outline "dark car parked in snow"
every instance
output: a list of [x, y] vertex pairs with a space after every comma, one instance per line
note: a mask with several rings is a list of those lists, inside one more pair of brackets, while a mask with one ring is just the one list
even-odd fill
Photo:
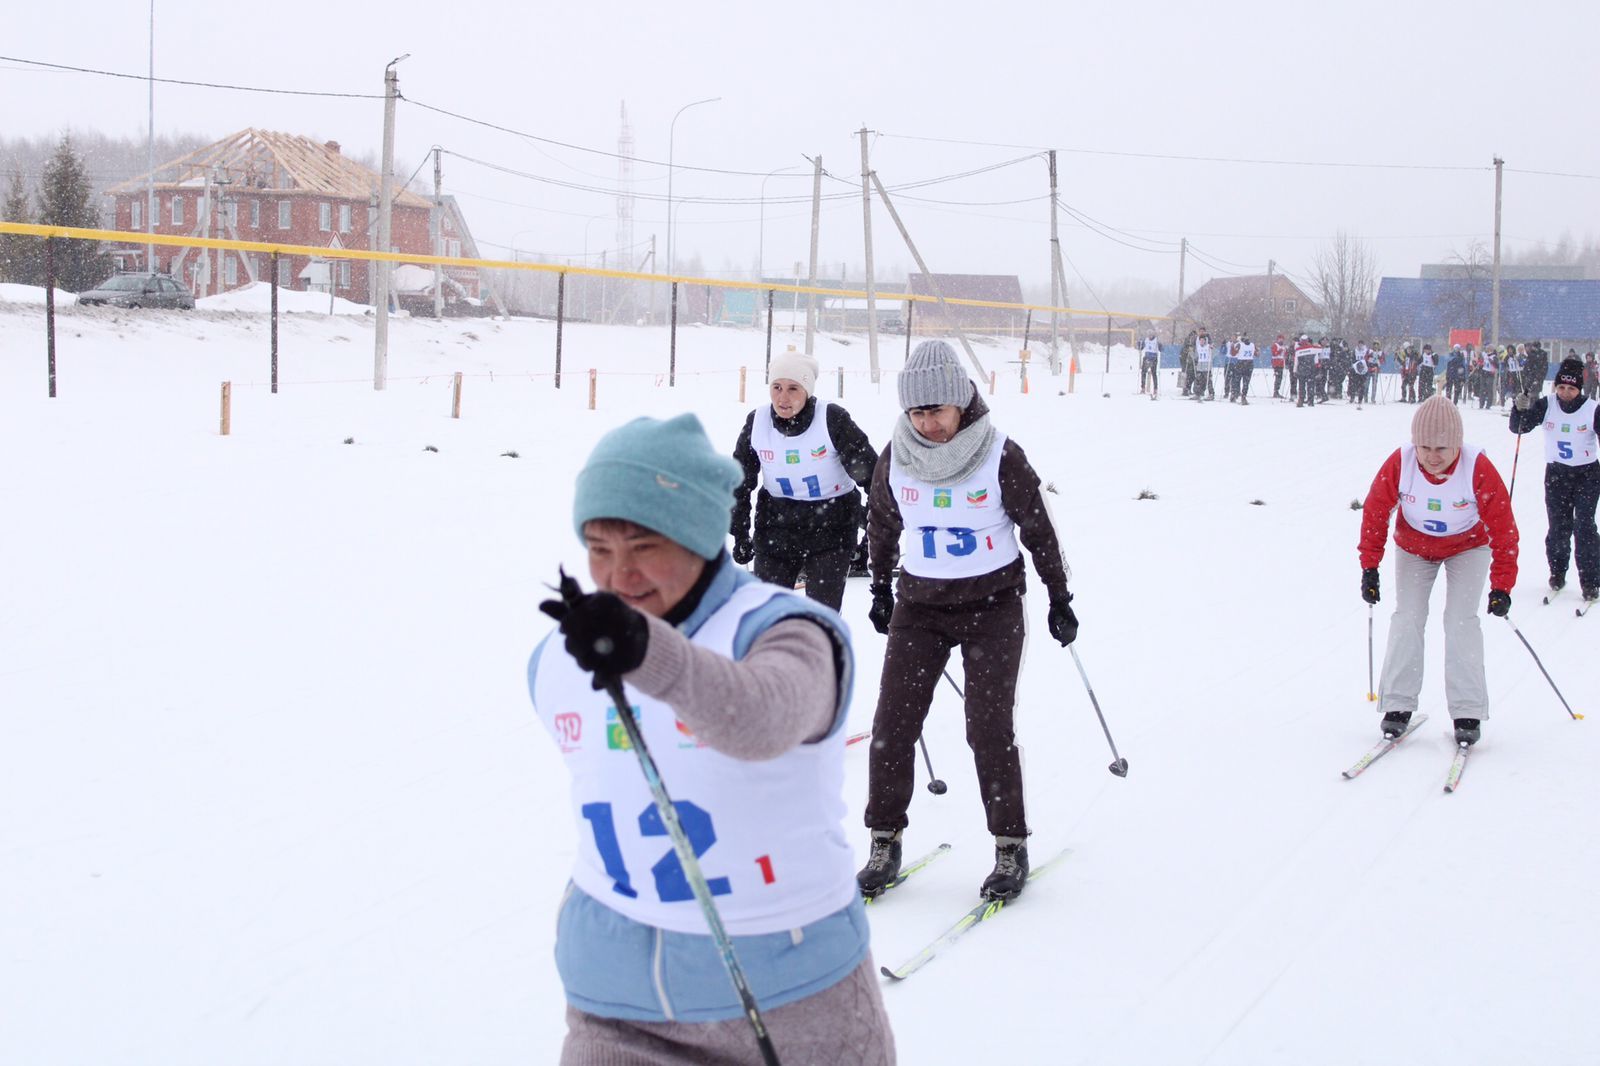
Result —
[[81, 305], [107, 305], [126, 308], [174, 308], [187, 310], [195, 308], [195, 300], [187, 290], [169, 275], [155, 273], [132, 272], [117, 274], [93, 289], [79, 294], [76, 302]]

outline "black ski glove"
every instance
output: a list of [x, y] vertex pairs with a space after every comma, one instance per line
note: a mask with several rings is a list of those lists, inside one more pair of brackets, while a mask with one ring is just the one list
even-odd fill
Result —
[[1361, 592], [1364, 601], [1370, 604], [1376, 604], [1380, 601], [1379, 582], [1379, 572], [1377, 568], [1367, 568], [1362, 571]]
[[[565, 639], [565, 648], [581, 668], [594, 674], [593, 687], [597, 690], [604, 689], [608, 683], [635, 669], [642, 663], [648, 644], [648, 626], [645, 616], [610, 592], [596, 592], [543, 601], [539, 609], [556, 620]], [[567, 582], [572, 582], [572, 591], [576, 593], [576, 581], [563, 576], [563, 593]]]
[[1532, 401], [1530, 394], [1525, 391], [1518, 394], [1513, 401], [1515, 408], [1520, 411], [1526, 411], [1530, 409]]
[[752, 538], [747, 531], [738, 531], [733, 534], [734, 540], [734, 546], [732, 550], [732, 558], [735, 563], [741, 565], [747, 565], [753, 560], [755, 552]]
[[1052, 636], [1064, 647], [1073, 643], [1078, 635], [1079, 622], [1070, 605], [1073, 596], [1068, 592], [1062, 600], [1051, 600], [1048, 616], [1048, 628]]
[[1492, 589], [1489, 595], [1487, 608], [1489, 613], [1498, 617], [1507, 617], [1511, 604], [1511, 597], [1509, 591], [1498, 589]]
[[887, 586], [876, 586], [871, 589], [872, 603], [868, 613], [869, 619], [877, 632], [886, 636], [894, 609], [894, 597], [892, 589]]

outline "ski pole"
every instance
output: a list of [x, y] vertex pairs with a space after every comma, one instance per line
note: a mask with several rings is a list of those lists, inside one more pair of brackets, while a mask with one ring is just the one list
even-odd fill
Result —
[[[694, 849], [681, 825], [678, 813], [647, 747], [620, 679], [596, 675], [613, 704], [637, 758], [663, 824], [666, 828], [683, 871], [704, 914], [710, 933], [758, 1042], [764, 1065], [778, 1066], [779, 1062], [771, 1039], [722, 921]], [[559, 593], [570, 606], [582, 593], [577, 581], [562, 572]]]
[[1371, 703], [1378, 703], [1378, 690], [1373, 689], [1373, 606], [1369, 602], [1366, 606], [1366, 702]]
[[[927, 787], [930, 792], [936, 795], [945, 795], [948, 789], [947, 783], [938, 777], [934, 770], [924, 736], [919, 735], [918, 742], [923, 755], [930, 779]], [[947, 669], [943, 672], [945, 678], [964, 701], [964, 694], [961, 688], [950, 675]]]
[[1108, 768], [1114, 775], [1126, 778], [1129, 766], [1127, 760], [1119, 755], [1092, 687], [1083, 668], [1075, 647], [1069, 644], [1068, 649], [1071, 653], [1076, 666], [1107, 739], [1115, 760]]
[[1520, 458], [1520, 445], [1522, 438], [1522, 434], [1518, 432], [1514, 453], [1513, 472], [1510, 485], [1508, 492], [1508, 499], [1514, 500], [1514, 490], [1516, 482], [1517, 468], [1518, 462]]
[[1545, 668], [1534, 650], [1509, 616], [1505, 614], [1504, 619], [1527, 649], [1544, 676], [1572, 718], [1578, 720], [1585, 718], [1582, 714], [1574, 712]]

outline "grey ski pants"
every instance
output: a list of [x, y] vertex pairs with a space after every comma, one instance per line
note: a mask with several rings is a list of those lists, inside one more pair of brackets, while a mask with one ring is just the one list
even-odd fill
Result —
[[1432, 589], [1440, 568], [1446, 572], [1446, 591], [1443, 618], [1445, 638], [1445, 695], [1450, 718], [1488, 719], [1489, 711], [1479, 610], [1491, 560], [1491, 549], [1481, 546], [1439, 562], [1428, 561], [1397, 547], [1395, 567], [1395, 611], [1391, 620], [1380, 682], [1379, 711], [1416, 711], [1423, 678], [1424, 634]]

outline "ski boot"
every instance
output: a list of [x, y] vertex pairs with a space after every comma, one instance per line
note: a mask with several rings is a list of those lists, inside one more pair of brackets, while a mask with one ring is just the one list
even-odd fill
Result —
[[1454, 735], [1456, 743], [1460, 746], [1469, 746], [1474, 744], [1481, 738], [1480, 719], [1458, 718], [1454, 720]]
[[1405, 732], [1413, 713], [1409, 711], [1389, 711], [1384, 714], [1380, 727], [1381, 731], [1385, 737], [1395, 738], [1401, 735]]
[[862, 896], [867, 899], [874, 899], [883, 893], [899, 874], [902, 858], [902, 832], [897, 830], [872, 830], [870, 854], [866, 864], [857, 874], [857, 883]]
[[1583, 601], [1590, 602], [1600, 600], [1600, 586], [1590, 586], [1582, 588], [1581, 594]]
[[1560, 592], [1565, 587], [1565, 575], [1558, 575], [1552, 574], [1549, 580], [1549, 587], [1552, 593]]
[[980, 887], [981, 898], [992, 901], [1010, 901], [1015, 899], [1023, 892], [1029, 871], [1029, 862], [1025, 838], [996, 836], [996, 856], [994, 869]]

